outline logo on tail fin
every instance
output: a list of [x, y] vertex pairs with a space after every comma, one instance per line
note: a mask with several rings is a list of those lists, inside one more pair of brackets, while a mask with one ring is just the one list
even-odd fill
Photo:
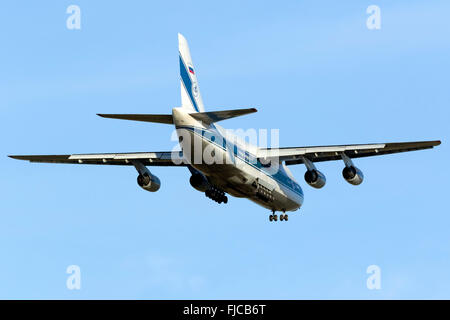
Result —
[[199, 91], [198, 86], [196, 82], [193, 82], [192, 85], [192, 92], [194, 97], [197, 98], [199, 94]]

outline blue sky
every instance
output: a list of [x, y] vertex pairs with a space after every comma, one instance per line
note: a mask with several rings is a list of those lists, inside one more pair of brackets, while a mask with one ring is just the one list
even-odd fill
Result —
[[[0, 12], [1, 58], [0, 99], [1, 124], [0, 191], [0, 298], [37, 298], [214, 299], [219, 298], [316, 299], [450, 298], [450, 217], [448, 207], [449, 116], [450, 28], [448, 1], [288, 1], [195, 1], [171, 2], [129, 1], [121, 4], [108, 1], [14, 1], [2, 2]], [[355, 162], [365, 173], [366, 181], [356, 188], [341, 178], [342, 162], [323, 163], [318, 166], [327, 176], [327, 186], [317, 191], [303, 182], [304, 166], [290, 167], [306, 193], [302, 210], [290, 214], [289, 222], [268, 223], [268, 211], [246, 200], [232, 198], [227, 205], [218, 205], [189, 186], [189, 170], [182, 168], [153, 168], [163, 183], [159, 193], [148, 193], [138, 188], [133, 167], [122, 167], [31, 164], [6, 158], [7, 154], [51, 154], [172, 150], [170, 126], [101, 119], [95, 113], [167, 113], [180, 103], [177, 43], [177, 32], [183, 33], [189, 41], [206, 109], [258, 107], [259, 113], [222, 123], [226, 128], [280, 128], [280, 145], [292, 146], [442, 139], [443, 144], [434, 150], [362, 159]], [[81, 267], [81, 291], [66, 289], [66, 267], [75, 264]], [[66, 29], [66, 8], [72, 3], [81, 7], [81, 30]], [[373, 3], [381, 7], [381, 30], [366, 29], [366, 8]], [[381, 290], [366, 289], [366, 268], [373, 263], [381, 268]]]

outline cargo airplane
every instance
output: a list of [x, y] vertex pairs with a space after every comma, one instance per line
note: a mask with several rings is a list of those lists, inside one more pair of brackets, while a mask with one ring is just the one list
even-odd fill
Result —
[[[29, 162], [134, 166], [138, 173], [137, 182], [140, 187], [153, 193], [160, 188], [160, 179], [146, 167], [161, 166], [183, 166], [188, 168], [191, 174], [190, 185], [218, 203], [228, 203], [227, 194], [248, 199], [270, 210], [269, 221], [278, 221], [277, 212], [281, 212], [279, 221], [288, 221], [286, 212], [298, 210], [302, 205], [304, 196], [301, 188], [289, 171], [288, 166], [302, 164], [306, 166], [304, 178], [307, 184], [315, 188], [322, 188], [326, 181], [325, 175], [316, 168], [316, 163], [325, 161], [340, 160], [345, 164], [342, 173], [344, 180], [353, 185], [360, 185], [364, 177], [362, 171], [352, 163], [355, 158], [381, 155], [432, 148], [440, 144], [440, 141], [431, 141], [318, 146], [279, 148], [262, 148], [237, 139], [217, 124], [217, 122], [239, 116], [256, 112], [255, 108], [214, 111], [205, 111], [197, 80], [197, 76], [186, 39], [178, 34], [181, 95], [181, 106], [172, 109], [171, 114], [97, 114], [102, 117], [107, 118], [168, 124], [175, 127], [181, 151], [87, 154], [57, 155], [10, 155], [11, 158], [31, 161]], [[205, 161], [201, 155], [199, 162], [195, 158], [197, 154], [203, 155], [207, 149], [214, 161]]]

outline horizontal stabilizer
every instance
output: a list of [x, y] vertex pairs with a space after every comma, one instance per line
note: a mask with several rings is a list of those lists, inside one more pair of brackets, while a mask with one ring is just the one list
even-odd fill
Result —
[[246, 109], [241, 109], [227, 110], [219, 111], [205, 112], [191, 113], [190, 116], [191, 116], [197, 120], [207, 124], [224, 120], [239, 116], [257, 112], [258, 111], [254, 108], [250, 108]]
[[[202, 122], [208, 124], [235, 117], [252, 113], [257, 112], [256, 108], [250, 108], [246, 109], [242, 109], [228, 110], [208, 112], [204, 112], [190, 113], [190, 115], [197, 120]], [[96, 114], [99, 116], [106, 118], [118, 119], [127, 120], [148, 122], [168, 124], [173, 124], [173, 120], [172, 115], [168, 114]]]
[[118, 119], [127, 120], [138, 121], [149, 122], [158, 123], [169, 124], [173, 124], [173, 120], [172, 115], [168, 114], [96, 114], [99, 116], [106, 118]]

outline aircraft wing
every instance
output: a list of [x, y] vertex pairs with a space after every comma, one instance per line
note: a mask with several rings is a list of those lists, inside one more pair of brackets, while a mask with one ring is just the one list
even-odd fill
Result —
[[[81, 164], [112, 165], [133, 165], [132, 160], [138, 160], [146, 166], [186, 166], [185, 161], [182, 160], [182, 152], [172, 151], [174, 152], [148, 152], [126, 153], [114, 153], [92, 154], [53, 155], [10, 155], [11, 158], [22, 160], [27, 160], [31, 162], [48, 163], [58, 163]], [[175, 162], [171, 159], [178, 159]]]
[[434, 141], [402, 142], [396, 143], [385, 143], [365, 144], [343, 145], [319, 146], [284, 148], [277, 148], [259, 149], [257, 156], [259, 158], [274, 158], [278, 157], [281, 161], [285, 161], [286, 165], [303, 164], [303, 156], [313, 162], [318, 162], [336, 160], [342, 160], [342, 153], [343, 153], [350, 158], [357, 158], [396, 153], [433, 148], [441, 143], [438, 139]]

